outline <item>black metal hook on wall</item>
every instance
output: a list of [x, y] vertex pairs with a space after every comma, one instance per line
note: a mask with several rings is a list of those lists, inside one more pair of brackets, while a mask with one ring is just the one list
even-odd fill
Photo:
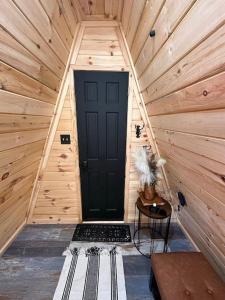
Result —
[[141, 134], [141, 132], [143, 129], [145, 125], [142, 126], [142, 127], [139, 125], [135, 125], [136, 133], [136, 138], [140, 138]]
[[149, 34], [150, 37], [155, 37], [156, 33], [155, 30], [151, 30]]

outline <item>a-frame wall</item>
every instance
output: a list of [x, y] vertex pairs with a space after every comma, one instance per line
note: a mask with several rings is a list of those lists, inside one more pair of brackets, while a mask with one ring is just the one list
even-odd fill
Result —
[[180, 1], [168, 0], [146, 1], [125, 0], [124, 5], [124, 11], [122, 20], [123, 28], [129, 47], [146, 107], [160, 153], [168, 160], [165, 168], [171, 189], [173, 200], [178, 207], [179, 203], [177, 192], [182, 192], [186, 199], [187, 205], [179, 210], [178, 219], [189, 233], [199, 248], [209, 259], [225, 279], [225, 182], [224, 178], [225, 160], [224, 152], [225, 142], [225, 86], [224, 82], [225, 74], [224, 54], [225, 50], [225, 9], [224, 0], [194, 0]]
[[78, 26], [78, 22], [74, 8], [70, 0], [58, 1], [38, 1], [11, 0], [1, 1], [0, 20], [0, 137], [0, 224], [0, 254], [6, 248], [26, 222], [27, 213], [33, 185], [40, 161], [54, 110], [54, 108], [74, 37]]
[[[132, 153], [139, 147], [152, 145], [154, 152], [155, 149], [142, 101], [139, 94], [132, 68], [132, 63], [129, 57], [119, 23], [107, 21], [109, 22], [87, 22], [82, 23], [70, 67], [70, 72], [68, 73], [70, 84], [64, 98], [59, 99], [61, 109], [56, 112], [57, 117], [53, 122], [49, 143], [45, 156], [35, 188], [34, 196], [30, 213], [29, 222], [36, 223], [75, 223], [82, 220], [81, 207], [80, 186], [76, 124], [76, 115], [73, 79], [73, 70], [106, 70], [126, 71], [130, 72], [129, 83], [128, 116], [127, 137], [127, 153], [125, 195], [125, 221], [133, 221], [134, 217], [135, 202], [137, 198], [138, 181], [132, 158]], [[60, 145], [60, 134], [70, 133], [72, 140], [71, 145]], [[140, 138], [136, 138], [135, 131], [135, 125], [145, 125]], [[164, 181], [164, 187], [161, 183], [160, 188], [163, 193], [167, 192], [166, 186]]]

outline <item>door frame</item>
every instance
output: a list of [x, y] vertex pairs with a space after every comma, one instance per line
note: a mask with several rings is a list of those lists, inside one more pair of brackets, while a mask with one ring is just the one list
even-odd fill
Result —
[[[78, 136], [76, 112], [76, 101], [75, 90], [74, 71], [93, 71], [114, 72], [112, 71], [119, 72], [128, 72], [128, 88], [127, 119], [126, 142], [125, 172], [124, 197], [124, 213], [123, 222], [128, 222], [128, 214], [129, 192], [129, 181], [130, 161], [131, 151], [130, 149], [132, 129], [132, 115], [133, 93], [133, 81], [132, 70], [128, 67], [122, 69], [117, 67], [117, 68], [113, 67], [107, 70], [103, 67], [99, 67], [93, 66], [83, 68], [75, 65], [71, 65], [69, 73], [70, 73], [70, 94], [71, 92], [70, 98], [73, 117], [73, 127], [75, 139], [74, 143], [74, 147], [76, 148], [77, 161], [79, 161], [79, 153]], [[80, 167], [78, 162], [77, 167], [76, 178], [78, 195], [79, 207], [79, 221], [83, 223], [82, 208], [82, 199], [81, 188], [80, 171]]]

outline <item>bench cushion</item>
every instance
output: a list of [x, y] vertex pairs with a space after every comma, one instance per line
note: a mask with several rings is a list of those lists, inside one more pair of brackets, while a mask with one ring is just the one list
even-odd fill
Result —
[[162, 300], [180, 300], [185, 299], [208, 300], [216, 299], [221, 300], [225, 300], [225, 286], [223, 282], [205, 258], [202, 253], [196, 252], [180, 252], [178, 253], [167, 253], [153, 254], [151, 258], [152, 268]]

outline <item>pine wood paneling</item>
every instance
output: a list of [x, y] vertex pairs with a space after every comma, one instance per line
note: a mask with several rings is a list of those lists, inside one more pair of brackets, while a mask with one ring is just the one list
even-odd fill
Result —
[[25, 144], [34, 142], [39, 140], [43, 140], [46, 138], [48, 129], [39, 129], [41, 130], [36, 130], [26, 131], [11, 133], [4, 133], [0, 134], [0, 151], [2, 151], [13, 148], [17, 146], [25, 145]]
[[[104, 2], [106, 1], [102, 0], [98, 1], [94, 0], [95, 1], [89, 1], [79, 0], [80, 4], [82, 8], [82, 9], [86, 15], [99, 15], [104, 14]], [[111, 2], [110, 5], [111, 7]], [[109, 7], [109, 4], [108, 5]]]
[[132, 156], [137, 149], [141, 147], [145, 146], [149, 147], [152, 143], [152, 141], [149, 141], [149, 138], [146, 131], [146, 126], [142, 131], [140, 139], [136, 137], [135, 125], [139, 124], [142, 128], [147, 123], [143, 119], [140, 112], [137, 102], [141, 100], [137, 99], [135, 95], [133, 97], [132, 107], [131, 126], [130, 154], [130, 158], [129, 177], [129, 190], [128, 213], [128, 220], [129, 222], [133, 222], [135, 217], [135, 205], [137, 198], [137, 191], [139, 187], [139, 180], [137, 172], [134, 165], [134, 161]]
[[215, 244], [210, 241], [205, 235], [204, 228], [195, 221], [197, 220], [190, 215], [192, 214], [189, 214], [184, 211], [184, 212], [180, 217], [180, 219], [182, 223], [185, 227], [189, 234], [191, 234], [195, 242], [197, 242], [201, 251], [206, 255], [209, 260], [216, 270], [221, 276], [223, 278], [225, 277], [224, 270], [225, 270], [224, 257], [218, 249]]
[[73, 2], [74, 7], [76, 7], [81, 19], [86, 20], [92, 21], [99, 20], [116, 20], [120, 21], [121, 19], [122, 12], [124, 3], [124, 0], [91, 0], [93, 1], [85, 0], [72, 0]]
[[[82, 66], [83, 69], [87, 66], [93, 67], [104, 67], [109, 69], [113, 67], [117, 67], [121, 69], [125, 67], [125, 63], [119, 43], [117, 33], [116, 27], [105, 27], [107, 28], [101, 27], [102, 28], [96, 27], [90, 27], [86, 26], [83, 37], [76, 62], [76, 66]], [[83, 50], [86, 44], [89, 47], [85, 49], [86, 54], [83, 54]], [[117, 53], [114, 52], [115, 47], [117, 47]]]
[[[225, 223], [223, 219], [219, 216], [217, 216], [213, 209], [209, 206], [207, 207], [204, 202], [203, 202], [198, 198], [189, 190], [183, 185], [179, 185], [179, 181], [171, 176], [170, 183], [172, 188], [174, 192], [174, 197], [176, 197], [175, 192], [181, 189], [183, 193], [185, 193], [187, 200], [190, 204], [189, 206], [184, 208], [185, 211], [196, 219], [197, 223], [204, 226], [205, 237], [206, 239], [211, 237], [211, 243], [218, 244], [218, 248], [222, 255], [224, 255], [224, 251], [225, 247], [223, 239], [224, 233]], [[203, 214], [205, 218], [201, 221]]]
[[3, 0], [1, 3], [0, 20], [1, 25], [12, 35], [24, 45], [28, 50], [32, 52], [47, 66], [60, 78], [63, 74], [64, 69], [64, 65], [62, 63], [48, 45], [42, 38], [31, 24], [25, 17], [19, 9], [14, 5], [12, 1]]
[[[61, 116], [55, 135], [46, 168], [43, 173], [40, 180], [40, 187], [32, 218], [32, 223], [56, 223], [74, 223], [79, 222], [80, 213], [79, 206], [79, 199], [77, 187], [78, 183], [77, 173], [78, 167], [78, 162], [76, 140], [75, 132], [73, 126], [73, 119], [70, 101], [70, 92], [68, 89]], [[60, 142], [60, 134], [70, 134], [71, 138], [71, 145], [62, 145]]]
[[0, 72], [1, 76], [0, 81], [0, 89], [8, 91], [17, 94], [44, 101], [46, 102], [55, 103], [57, 93], [51, 89], [19, 71], [18, 71], [12, 67], [1, 62], [0, 63]]
[[[180, 1], [164, 0], [161, 7], [156, 8], [160, 1], [154, 1], [156, 15], [150, 0], [145, 7], [142, 16], [153, 16], [150, 18], [142, 19], [136, 32], [131, 50], [141, 90], [159, 151], [168, 160], [165, 168], [172, 195], [174, 207], [180, 221], [200, 249], [208, 258], [218, 272], [225, 278], [224, 267], [225, 223], [225, 206], [224, 197], [225, 193], [224, 172], [225, 159], [224, 152], [225, 143], [224, 126], [225, 91], [224, 76], [225, 6], [222, 0], [215, 1], [209, 0], [184, 0]], [[187, 202], [187, 206], [178, 211], [177, 191], [183, 192]], [[157, 34], [152, 38], [148, 37], [146, 33], [153, 28]], [[122, 17], [125, 31], [131, 24], [123, 19], [128, 11]], [[132, 15], [133, 7], [128, 15]], [[144, 23], [150, 25], [145, 28]], [[143, 36], [138, 33], [142, 32]]]
[[64, 14], [65, 19], [70, 31], [70, 32], [73, 37], [74, 33], [74, 29], [76, 28], [76, 23], [77, 25], [78, 19], [76, 13], [73, 7], [72, 2], [71, 0], [60, 0], [58, 1], [59, 5], [59, 11], [63, 14]]
[[14, 148], [4, 151], [0, 151], [0, 177], [2, 181], [11, 175], [30, 165], [33, 162], [39, 159], [39, 158], [42, 153], [43, 148], [44, 144], [44, 140], [39, 140], [41, 141], [34, 142], [30, 144], [27, 144]]
[[[176, 146], [172, 146], [166, 143], [160, 142], [159, 143], [161, 151], [168, 160], [169, 162], [167, 170], [168, 172], [182, 181], [187, 187], [191, 187], [190, 190], [206, 203], [209, 208], [210, 206], [213, 211], [215, 211], [224, 221], [225, 213], [223, 209], [225, 204], [224, 198], [221, 196], [224, 192], [225, 185], [223, 180], [224, 172], [224, 164], [212, 161], [211, 159], [205, 158], [200, 155], [188, 151], [183, 149]], [[217, 193], [218, 197], [212, 192], [216, 188], [218, 189]], [[204, 195], [204, 198], [201, 197]]]
[[129, 22], [130, 16], [132, 9], [134, 0], [124, 0], [124, 4], [122, 18], [122, 24], [124, 32], [127, 32], [127, 30]]
[[4, 250], [10, 242], [15, 233], [25, 223], [33, 184], [35, 179], [42, 154], [58, 94], [59, 88], [65, 69], [74, 34], [76, 30], [77, 18], [74, 10], [70, 5], [70, 1], [66, 0], [59, 4], [56, 0], [45, 1], [45, 6], [38, 0], [31, 1], [17, 0], [2, 0], [0, 14], [0, 189], [0, 251]]
[[225, 130], [224, 132], [225, 124], [225, 109], [220, 109], [218, 110], [212, 110], [196, 112], [192, 112], [176, 114], [167, 115], [159, 116], [155, 116], [151, 118], [151, 123], [153, 128], [166, 129], [172, 131], [180, 131], [186, 133], [190, 133], [208, 136], [210, 137], [225, 138]]
[[[191, 10], [187, 13], [180, 24], [174, 32], [173, 32], [168, 40], [160, 50], [158, 54], [140, 78], [139, 80], [142, 91], [163, 74], [167, 70], [180, 59], [192, 49], [200, 43], [211, 33], [217, 28], [224, 23], [225, 13], [225, 8], [223, 0], [217, 0], [217, 4], [215, 6], [215, 2], [210, 0], [198, 0], [193, 6]], [[190, 24], [195, 24], [195, 26], [190, 26]]]
[[60, 36], [64, 44], [67, 48], [69, 51], [72, 43], [72, 34], [66, 21], [65, 13], [62, 9], [58, 1], [52, 0], [44, 1], [46, 0], [40, 0], [41, 3], [43, 7], [51, 21], [51, 22]]
[[122, 56], [122, 54], [118, 41], [112, 40], [114, 41], [89, 40], [82, 40], [82, 41], [79, 53], [81, 55], [87, 55], [112, 56]]
[[169, 95], [161, 98], [156, 101], [151, 102], [146, 105], [147, 110], [149, 115], [155, 115], [175, 113], [185, 112], [192, 111], [198, 111], [212, 109], [216, 109], [225, 108], [225, 101], [224, 103], [225, 95], [225, 88], [224, 84], [225, 80], [225, 72], [224, 72], [199, 82]]
[[2, 90], [0, 90], [0, 103], [1, 113], [20, 114], [47, 116], [52, 116], [54, 108], [54, 105], [52, 104], [41, 101], [16, 94], [12, 93]]
[[[185, 0], [179, 1], [167, 0], [166, 2], [162, 1], [153, 1], [152, 5], [148, 9], [146, 13], [146, 20], [148, 26], [141, 26], [141, 22], [139, 25], [139, 29], [136, 36], [136, 41], [134, 41], [131, 51], [135, 65], [136, 71], [139, 76], [143, 73], [153, 59], [153, 58], [173, 32], [176, 27], [179, 23], [187, 11], [196, 0]], [[148, 37], [150, 29], [154, 29], [156, 33], [156, 37]], [[144, 33], [145, 41], [143, 46], [143, 42], [139, 42], [144, 40], [142, 39], [143, 33]], [[145, 31], [142, 33], [141, 30]], [[164, 4], [162, 8], [163, 2]], [[161, 7], [162, 9], [160, 13]]]
[[[69, 52], [64, 45], [62, 40], [53, 25], [50, 18], [48, 16], [45, 11], [40, 2], [36, 0], [32, 1], [20, 0], [15, 0], [15, 2], [20, 9], [26, 16], [34, 26], [36, 28], [37, 28], [40, 34], [44, 39], [51, 49], [56, 53], [58, 57], [62, 62], [66, 62]], [[74, 18], [73, 21], [75, 20]]]
[[15, 132], [29, 130], [33, 130], [46, 128], [48, 129], [50, 124], [51, 118], [47, 116], [20, 115], [12, 114], [14, 115], [8, 114], [0, 114], [0, 133]]
[[[150, 46], [151, 47], [153, 47], [153, 40], [149, 39], [149, 34], [161, 9], [161, 8], [165, 1], [164, 0], [160, 0], [156, 1], [152, 0], [146, 2], [142, 15], [138, 24], [138, 26], [133, 43], [132, 47], [131, 48], [131, 53], [134, 64], [135, 63], [142, 49], [141, 57], [142, 55], [143, 57], [143, 51], [145, 48], [147, 52], [151, 54]], [[157, 33], [157, 37], [159, 33], [160, 34], [159, 28], [156, 28], [154, 25], [154, 29], [155, 29]], [[135, 65], [136, 71], [138, 71], [137, 65], [136, 67]], [[126, 30], [123, 25], [123, 27], [125, 32], [127, 31]], [[163, 14], [164, 16], [167, 14]]]
[[122, 56], [108, 56], [102, 57], [104, 56], [91, 55], [93, 56], [87, 55], [78, 55], [77, 61], [76, 62], [77, 66], [81, 65], [82, 66], [90, 65], [103, 66], [107, 66], [109, 67], [113, 65], [114, 66], [118, 66], [122, 68], [125, 65], [124, 60]]
[[104, 27], [99, 30], [99, 27], [86, 27], [84, 32], [83, 39], [84, 40], [101, 40], [99, 41], [103, 40], [103, 41], [107, 40], [111, 41], [112, 40], [118, 40], [117, 33], [116, 35], [116, 30], [114, 27], [108, 28], [104, 28]]
[[2, 61], [7, 64], [14, 67], [18, 70], [23, 72], [29, 76], [36, 79], [50, 88], [54, 90], [58, 90], [59, 82], [59, 78], [51, 71], [36, 57], [31, 53], [14, 38], [5, 30], [2, 28], [0, 28], [0, 56]]
[[12, 189], [9, 191], [4, 191], [1, 195], [1, 206], [0, 213], [2, 214], [4, 213], [5, 215], [8, 214], [8, 209], [11, 209], [12, 203], [18, 199], [22, 198], [27, 192], [31, 190], [31, 186], [30, 186], [32, 179], [32, 177], [31, 176], [27, 176], [24, 180], [20, 181], [19, 184], [14, 185], [13, 189]]
[[144, 0], [140, 0], [138, 1], [133, 1], [132, 9], [131, 14], [129, 20], [127, 31], [125, 33], [126, 39], [129, 47], [131, 47], [133, 43], [134, 37], [138, 27], [139, 22], [141, 18], [142, 14], [145, 4], [146, 1]]
[[225, 143], [224, 139], [212, 138], [205, 136], [189, 134], [184, 133], [180, 132], [171, 131], [154, 128], [154, 132], [157, 139], [161, 140], [180, 147], [192, 152], [194, 147], [194, 152], [212, 159], [217, 161], [225, 163], [225, 156], [223, 152], [224, 146], [225, 148]]
[[169, 94], [201, 80], [223, 71], [225, 70], [225, 67], [223, 61], [223, 56], [225, 45], [224, 46], [225, 29], [225, 25], [220, 28], [207, 39], [176, 64], [167, 72], [164, 74], [150, 86], [146, 89], [145, 93], [145, 102], [152, 101], [161, 97]]

